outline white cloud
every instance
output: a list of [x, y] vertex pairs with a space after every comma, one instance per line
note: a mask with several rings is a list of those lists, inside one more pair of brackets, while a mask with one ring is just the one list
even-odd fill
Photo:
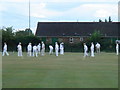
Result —
[[97, 2], [95, 3], [100, 2], [118, 2], [120, 0], [42, 0], [40, 1], [53, 2]]
[[[117, 12], [118, 8], [117, 4], [103, 4], [105, 3], [101, 4], [102, 3], [98, 4], [100, 3], [91, 4], [87, 3], [89, 4], [80, 4], [80, 5], [73, 8], [70, 8], [64, 11], [51, 9], [50, 10], [47, 6], [48, 3], [50, 6], [50, 3], [40, 2], [42, 3], [31, 3], [31, 17], [33, 17], [45, 19], [49, 19], [58, 18], [60, 17], [60, 19], [67, 17], [65, 18], [88, 18], [86, 17], [91, 18], [95, 17], [98, 18], [104, 18], [110, 16], [117, 16], [118, 10]], [[10, 11], [9, 8], [11, 7], [15, 10], [10, 12], [13, 12], [18, 13], [20, 15], [28, 16], [28, 6], [27, 2], [26, 4], [19, 4], [12, 3], [10, 6], [9, 3], [7, 7], [7, 5], [5, 5], [7, 9], [6, 10], [9, 11]], [[2, 11], [3, 10], [5, 10], [3, 7]], [[89, 1], [93, 1], [95, 0], [91, 0]], [[65, 6], [66, 7], [61, 7], [63, 8], [67, 7]], [[38, 0], [34, 0], [36, 1]], [[60, 0], [56, 0], [58, 1]], [[20, 6], [22, 5], [22, 7]]]
[[[118, 2], [120, 0], [30, 0], [32, 2]], [[28, 2], [29, 0], [2, 0], [5, 2]]]
[[0, 7], [0, 11], [5, 11], [6, 9], [6, 8], [1, 2]]
[[68, 15], [72, 17], [72, 16], [76, 17], [77, 20], [77, 17], [81, 17], [82, 19], [82, 17], [86, 18], [90, 18], [89, 19], [94, 17], [97, 18], [106, 18], [110, 16], [115, 17], [117, 17], [118, 13], [117, 15], [118, 11], [118, 6], [114, 4], [85, 4], [81, 5], [78, 7], [76, 7], [72, 9], [71, 9], [68, 11], [64, 13], [64, 14]]
[[61, 14], [61, 12], [53, 10], [48, 10], [50, 9], [46, 8], [46, 3], [39, 3], [37, 4], [32, 4], [31, 7], [32, 7], [31, 10], [31, 16], [41, 18], [48, 18], [56, 16], [60, 16]]
[[37, 14], [38, 13], [32, 13], [31, 17], [32, 16], [33, 17], [42, 18], [46, 18], [46, 16]]
[[5, 3], [10, 2], [19, 2], [17, 3], [24, 2], [28, 2], [30, 0], [0, 0], [3, 2], [7, 2]]
[[[99, 4], [98, 2], [117, 2], [120, 0], [108, 0], [110, 1], [106, 0], [31, 0], [30, 1], [31, 1], [31, 15], [32, 17], [43, 18], [60, 17], [58, 16], [62, 17], [67, 16], [67, 15], [73, 17], [71, 16], [76, 17], [82, 16], [80, 17], [88, 16], [90, 14], [95, 17], [105, 17], [109, 15], [110, 17], [110, 15], [114, 15], [114, 17], [117, 13], [117, 5], [109, 4]], [[28, 2], [29, 0], [4, 0], [2, 1], [7, 2], [13, 2], [15, 3], [7, 3], [7, 6], [6, 4], [2, 6], [0, 6], [0, 11], [3, 10], [10, 11], [10, 7], [13, 7], [14, 8], [14, 12], [27, 16], [28, 16], [28, 3], [25, 2]], [[83, 4], [78, 7], [70, 8], [69, 10], [63, 11], [56, 10], [52, 9], [52, 10], [46, 7], [48, 3], [49, 2], [76, 2], [96, 2], [95, 4]], [[14, 2], [24, 2], [24, 4], [19, 4], [19, 3], [17, 4]], [[35, 2], [37, 3], [32, 3], [33, 2]], [[4, 6], [5, 8], [2, 7]], [[63, 6], [62, 8], [64, 8]]]
[[96, 17], [104, 18], [112, 15], [109, 11], [102, 9], [101, 9], [97, 11], [96, 12], [94, 15]]
[[46, 7], [46, 3], [40, 3], [36, 4], [32, 4], [31, 7], [32, 7], [31, 10], [31, 16], [34, 17], [41, 18], [45, 18], [46, 16], [42, 13], [45, 7]]
[[39, 7], [44, 8], [46, 7], [46, 3], [41, 3], [40, 2]]

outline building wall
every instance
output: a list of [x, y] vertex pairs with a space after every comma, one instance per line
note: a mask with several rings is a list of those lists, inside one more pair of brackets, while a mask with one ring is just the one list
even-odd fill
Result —
[[[57, 41], [59, 45], [61, 43], [59, 42], [64, 42], [65, 52], [83, 52], [83, 43], [86, 42], [89, 49], [90, 49], [91, 43], [92, 42], [88, 40], [88, 37], [40, 37], [40, 40], [43, 41], [43, 39], [46, 45], [46, 51], [49, 51], [49, 45], [52, 44], [55, 49], [55, 42]], [[107, 51], [107, 52], [111, 51], [115, 51], [115, 42], [117, 39], [117, 37], [102, 37], [100, 41], [98, 41], [101, 45], [102, 46], [101, 50], [103, 51]], [[73, 42], [70, 42], [70, 39], [73, 38]], [[93, 43], [96, 44], [96, 42]]]
[[75, 44], [83, 42], [87, 40], [87, 37], [40, 37], [40, 40], [43, 41], [47, 44], [54, 44], [56, 42], [60, 42], [58, 43], [63, 42], [67, 44]]

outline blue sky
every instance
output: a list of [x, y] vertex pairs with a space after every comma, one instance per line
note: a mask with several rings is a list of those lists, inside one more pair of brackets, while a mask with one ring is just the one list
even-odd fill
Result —
[[[33, 31], [34, 32], [36, 31], [37, 23], [40, 22], [76, 22], [77, 20], [80, 22], [90, 22], [97, 21], [100, 19], [104, 20], [106, 18], [107, 20], [109, 16], [111, 16], [113, 21], [118, 21], [118, 1], [120, 0], [30, 0], [31, 2], [31, 28]], [[29, 6], [28, 4], [29, 0], [2, 0], [0, 4], [0, 28], [4, 27], [3, 26], [7, 27], [14, 26], [12, 27], [16, 30], [24, 30], [24, 29], [29, 27], [28, 25], [29, 18], [28, 20], [29, 12]]]

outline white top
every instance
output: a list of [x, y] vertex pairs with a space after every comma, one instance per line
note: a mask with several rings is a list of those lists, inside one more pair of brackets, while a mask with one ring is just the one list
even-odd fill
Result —
[[39, 43], [37, 47], [38, 49], [39, 51], [41, 47], [41, 46]]
[[20, 45], [17, 46], [18, 50], [22, 51], [20, 50], [22, 50], [22, 46]]
[[7, 50], [7, 44], [5, 44], [3, 48], [5, 50]]
[[119, 44], [116, 44], [116, 49], [119, 49]]
[[37, 46], [33, 46], [33, 49], [34, 51], [37, 50]]
[[42, 44], [42, 49], [44, 49], [45, 48], [45, 44], [43, 42]]
[[60, 49], [64, 49], [64, 48], [62, 44], [60, 44]]
[[58, 44], [56, 44], [55, 47], [56, 50], [60, 49], [59, 48]]
[[87, 45], [84, 45], [84, 50], [87, 51], [88, 51], [88, 49]]
[[100, 44], [98, 42], [96, 45], [96, 48], [100, 48]]
[[32, 50], [32, 45], [29, 44], [27, 48], [28, 50]]
[[52, 49], [53, 49], [53, 46], [50, 45], [49, 48]]
[[94, 50], [94, 44], [91, 45], [91, 50]]

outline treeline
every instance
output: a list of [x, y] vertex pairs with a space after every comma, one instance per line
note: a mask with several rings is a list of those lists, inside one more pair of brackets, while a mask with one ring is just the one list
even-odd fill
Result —
[[108, 21], [106, 18], [104, 21], [100, 19], [99, 18], [99, 22], [112, 22], [112, 20], [110, 16], [109, 15]]
[[[23, 47], [23, 51], [26, 51], [26, 48], [29, 42], [33, 43], [32, 44], [32, 45], [37, 44], [42, 41], [40, 39], [40, 38], [36, 36], [32, 33], [32, 30], [28, 29], [26, 29], [23, 31], [24, 30], [20, 31], [14, 31], [13, 27], [6, 27], [8, 28], [4, 28], [0, 29], [0, 35], [2, 32], [2, 36], [1, 34], [0, 38], [2, 41], [2, 45], [1, 43], [2, 47], [5, 41], [8, 45], [8, 51], [17, 51], [17, 46], [19, 42], [21, 42]], [[92, 41], [95, 45], [98, 41], [101, 45], [101, 49], [102, 51], [115, 52], [115, 41], [117, 40], [117, 36], [116, 38], [108, 37], [109, 38], [105, 37], [102, 37], [102, 34], [98, 31], [100, 30], [97, 30], [91, 34], [87, 40], [82, 42], [72, 44], [66, 43], [64, 41], [65, 51], [68, 52], [83, 52], [83, 43], [86, 42], [89, 48], [90, 48], [91, 44]], [[50, 50], [49, 49], [48, 47], [49, 45], [48, 43], [47, 45], [45, 41], [46, 47], [46, 51]], [[60, 43], [59, 41], [56, 42]]]
[[34, 44], [38, 44], [40, 42], [39, 38], [35, 36], [32, 32], [32, 30], [28, 29], [23, 30], [21, 31], [17, 31], [15, 32], [13, 28], [14, 27], [6, 27], [8, 28], [5, 27], [0, 30], [2, 33], [2, 47], [5, 41], [8, 45], [8, 51], [16, 51], [17, 50], [17, 46], [19, 42], [22, 42], [23, 50], [24, 51], [26, 51], [26, 47], [24, 46], [27, 46], [29, 42], [33, 43]]

